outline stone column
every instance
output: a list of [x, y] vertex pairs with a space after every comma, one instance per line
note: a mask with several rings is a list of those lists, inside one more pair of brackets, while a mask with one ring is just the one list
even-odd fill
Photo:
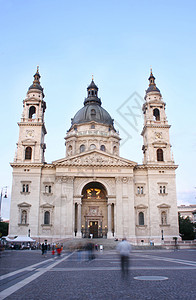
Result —
[[112, 218], [111, 220], [111, 205], [113, 204], [109, 203], [108, 204], [108, 229], [107, 238], [112, 238], [112, 234], [111, 227], [112, 227], [111, 224], [112, 226], [111, 222]]
[[76, 237], [80, 237], [78, 238], [82, 237], [81, 228], [81, 203], [78, 203], [77, 206], [78, 210], [77, 211], [77, 232]]

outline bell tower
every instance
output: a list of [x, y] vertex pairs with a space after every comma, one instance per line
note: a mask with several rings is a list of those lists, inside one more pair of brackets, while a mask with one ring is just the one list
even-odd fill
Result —
[[44, 115], [46, 107], [46, 104], [44, 100], [44, 96], [43, 89], [40, 84], [40, 78], [39, 69], [37, 66], [37, 70], [35, 74], [33, 84], [29, 88], [26, 97], [23, 101], [23, 110], [21, 120], [18, 124], [19, 126], [19, 137], [17, 145], [17, 148], [14, 160], [15, 163], [44, 163], [44, 154], [46, 147], [44, 140], [45, 134], [47, 133], [44, 122]]
[[145, 102], [143, 106], [144, 122], [144, 126], [141, 134], [143, 137], [143, 146], [142, 148], [144, 156], [143, 164], [156, 164], [160, 165], [169, 164], [174, 164], [173, 158], [171, 156], [171, 147], [169, 137], [169, 128], [171, 127], [168, 123], [165, 111], [166, 103], [163, 101], [162, 96], [160, 91], [157, 87], [155, 83], [155, 77], [154, 77], [151, 69], [150, 77], [148, 78], [149, 82], [149, 86], [146, 92], [145, 98]]

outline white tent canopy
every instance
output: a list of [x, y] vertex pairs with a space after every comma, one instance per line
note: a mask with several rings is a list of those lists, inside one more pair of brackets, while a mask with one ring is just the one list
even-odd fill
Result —
[[36, 241], [31, 238], [26, 236], [18, 236], [18, 237], [12, 240], [12, 242], [34, 242]]
[[14, 240], [12, 239], [11, 239], [7, 236], [3, 236], [2, 239], [4, 239], [8, 242], [12, 242]]

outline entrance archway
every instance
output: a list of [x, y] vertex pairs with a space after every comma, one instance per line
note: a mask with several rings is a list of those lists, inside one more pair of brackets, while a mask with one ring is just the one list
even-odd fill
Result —
[[97, 182], [91, 182], [84, 186], [82, 192], [82, 196], [83, 194], [82, 200], [81, 221], [82, 237], [90, 237], [91, 234], [95, 238], [107, 236], [108, 228], [108, 220], [107, 197], [107, 192], [105, 187], [101, 183]]

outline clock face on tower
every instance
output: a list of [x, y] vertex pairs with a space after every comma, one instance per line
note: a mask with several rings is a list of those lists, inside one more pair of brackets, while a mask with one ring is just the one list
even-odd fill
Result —
[[160, 139], [162, 138], [162, 132], [155, 132], [155, 138]]
[[35, 137], [34, 136], [34, 130], [26, 130], [26, 137], [31, 138]]

